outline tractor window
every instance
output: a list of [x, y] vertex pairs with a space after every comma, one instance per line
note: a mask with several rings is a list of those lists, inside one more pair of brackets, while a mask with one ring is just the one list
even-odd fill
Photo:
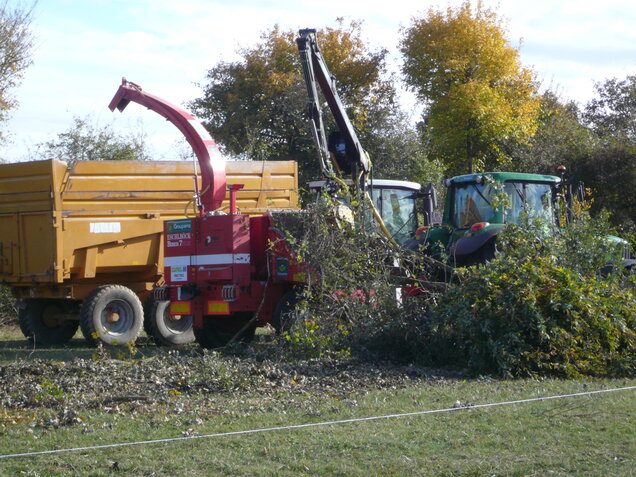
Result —
[[454, 225], [459, 228], [467, 228], [476, 223], [481, 222], [493, 222], [495, 215], [490, 202], [490, 196], [492, 193], [492, 184], [479, 184], [471, 183], [469, 184], [460, 184], [455, 187], [453, 205], [453, 215], [452, 220]]
[[524, 210], [530, 218], [537, 218], [550, 223], [553, 219], [552, 200], [552, 189], [550, 184], [540, 183], [518, 182], [505, 182], [504, 189], [510, 200], [510, 207], [505, 210], [506, 223], [519, 224], [521, 214]]
[[414, 196], [414, 191], [410, 190], [387, 188], [374, 188], [372, 193], [374, 203], [383, 219], [387, 228], [398, 243], [403, 243], [413, 237], [417, 226], [417, 221], [416, 204]]

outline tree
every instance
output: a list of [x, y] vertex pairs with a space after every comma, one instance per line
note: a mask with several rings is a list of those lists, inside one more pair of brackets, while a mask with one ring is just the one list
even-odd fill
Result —
[[562, 101], [555, 92], [548, 90], [541, 95], [541, 100], [536, 133], [527, 143], [523, 144], [512, 142], [507, 147], [507, 154], [511, 157], [515, 167], [519, 170], [526, 172], [548, 174], [555, 174], [557, 165], [565, 165], [569, 170], [578, 162], [589, 155], [595, 141], [592, 131], [585, 126], [580, 109], [574, 101]]
[[636, 74], [621, 80], [614, 78], [595, 85], [598, 97], [590, 101], [586, 106], [583, 118], [587, 125], [595, 135], [595, 144], [593, 150], [584, 158], [576, 164], [576, 172], [594, 192], [595, 201], [593, 210], [608, 209], [612, 214], [614, 222], [626, 225], [636, 232], [636, 196], [633, 192], [636, 188]]
[[597, 134], [600, 138], [606, 141], [618, 141], [629, 146], [636, 146], [636, 75], [632, 75], [623, 80], [615, 78], [609, 79], [602, 83], [596, 83], [595, 88], [599, 97], [590, 101], [586, 106], [584, 117], [588, 124]]
[[435, 157], [442, 159], [453, 173], [496, 167], [511, 160], [502, 146], [510, 141], [525, 142], [535, 133], [539, 105], [533, 71], [520, 65], [519, 51], [506, 40], [504, 26], [495, 13], [478, 3], [474, 9], [468, 0], [456, 9], [449, 8], [444, 12], [430, 8], [425, 17], [413, 19], [412, 24], [404, 31], [400, 46], [403, 57], [402, 71], [408, 84], [428, 107], [426, 125]]
[[16, 106], [17, 102], [11, 95], [11, 90], [19, 84], [26, 69], [32, 64], [31, 57], [33, 46], [33, 38], [30, 28], [32, 17], [32, 8], [11, 7], [9, 0], [0, 1], [0, 121], [6, 120], [10, 110]]
[[[256, 159], [294, 159], [300, 161], [302, 178], [316, 178], [319, 174], [318, 163], [306, 116], [307, 95], [295, 39], [297, 35], [295, 31], [282, 31], [276, 25], [272, 30], [265, 32], [257, 45], [239, 50], [241, 60], [234, 62], [221, 62], [208, 71], [206, 85], [202, 86], [203, 96], [193, 101], [190, 105], [213, 136], [228, 154]], [[361, 40], [361, 24], [353, 21], [346, 27], [340, 19], [336, 28], [326, 28], [318, 32], [321, 50], [332, 72], [338, 80], [338, 87], [352, 121], [363, 139], [370, 131], [381, 129], [380, 123], [386, 122], [396, 111], [395, 94], [392, 78], [388, 77], [385, 62], [387, 50], [370, 50]], [[329, 126], [329, 114], [325, 120]]]
[[149, 160], [145, 144], [145, 138], [144, 133], [123, 135], [115, 133], [110, 126], [99, 127], [92, 124], [90, 118], [81, 119], [75, 116], [72, 126], [66, 131], [58, 134], [57, 138], [39, 145], [37, 155], [44, 158], [54, 158], [71, 163], [77, 161], [124, 160]]
[[430, 183], [439, 184], [444, 177], [444, 166], [438, 161], [429, 159], [427, 146], [423, 140], [421, 132], [411, 124], [406, 114], [397, 112], [380, 124], [381, 127], [366, 131], [360, 138], [366, 150], [374, 152], [372, 156], [375, 177], [385, 179], [406, 180], [420, 183], [425, 185]]

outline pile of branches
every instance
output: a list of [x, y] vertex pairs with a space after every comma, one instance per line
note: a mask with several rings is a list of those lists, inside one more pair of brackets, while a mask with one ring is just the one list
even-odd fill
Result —
[[420, 297], [404, 300], [401, 295], [402, 286], [419, 283], [431, 285], [423, 257], [401, 247], [379, 233], [369, 221], [348, 222], [335, 214], [333, 204], [320, 203], [310, 206], [302, 217], [303, 227], [296, 226], [293, 231], [286, 230], [286, 240], [291, 243], [296, 254], [316, 272], [309, 284], [299, 294], [300, 299], [294, 315], [295, 326], [285, 335], [291, 355], [309, 357], [330, 355], [366, 357], [372, 359], [386, 359], [407, 362], [416, 361], [424, 343], [426, 323], [425, 316], [428, 305], [437, 292], [430, 289]]

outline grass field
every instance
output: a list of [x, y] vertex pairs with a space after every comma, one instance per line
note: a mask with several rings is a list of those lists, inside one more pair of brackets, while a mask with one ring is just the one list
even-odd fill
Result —
[[[97, 353], [77, 338], [70, 347], [44, 350], [29, 348], [14, 327], [0, 330], [0, 454], [7, 454], [171, 438], [447, 408], [636, 385], [636, 380], [519, 380], [467, 379], [461, 375], [419, 368], [355, 363], [283, 362], [263, 360], [258, 349], [270, 344], [256, 344], [256, 353], [243, 351], [240, 356], [200, 355], [195, 347], [170, 353], [143, 342], [133, 358], [114, 353]], [[636, 390], [565, 399], [383, 420], [115, 448], [6, 459], [0, 459], [0, 475], [124, 475], [157, 476], [194, 475], [636, 475]]]

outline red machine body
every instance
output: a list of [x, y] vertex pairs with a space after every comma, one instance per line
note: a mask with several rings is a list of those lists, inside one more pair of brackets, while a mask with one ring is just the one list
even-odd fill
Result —
[[[224, 316], [231, 319], [223, 321], [226, 329], [237, 331], [258, 312], [250, 326], [261, 326], [271, 322], [279, 301], [295, 284], [304, 282], [306, 278], [306, 269], [294, 260], [290, 247], [275, 229], [270, 215], [252, 217], [242, 214], [212, 215], [165, 222], [165, 276], [168, 296], [163, 297], [171, 301], [170, 313], [176, 315], [192, 315], [194, 328], [201, 329], [206, 326], [205, 319]], [[237, 322], [232, 323], [232, 316]]]
[[221, 205], [226, 193], [225, 162], [212, 139], [203, 126], [186, 111], [164, 100], [144, 91], [139, 86], [124, 79], [108, 107], [112, 110], [117, 108], [121, 111], [132, 101], [145, 106], [171, 121], [183, 134], [191, 145], [200, 165], [202, 178], [202, 190], [194, 193], [200, 212], [198, 217], [166, 221], [164, 225], [164, 278], [167, 286], [155, 289], [154, 298], [159, 301], [170, 300], [170, 315], [191, 316], [196, 339], [204, 347], [222, 346], [235, 336], [247, 330], [246, 337], [258, 326], [272, 322], [279, 327], [282, 300], [289, 302], [294, 285], [305, 282], [307, 274], [304, 266], [295, 261], [289, 244], [276, 229], [271, 215], [253, 217], [236, 212], [236, 193], [243, 185], [230, 185], [230, 214], [215, 212]]

